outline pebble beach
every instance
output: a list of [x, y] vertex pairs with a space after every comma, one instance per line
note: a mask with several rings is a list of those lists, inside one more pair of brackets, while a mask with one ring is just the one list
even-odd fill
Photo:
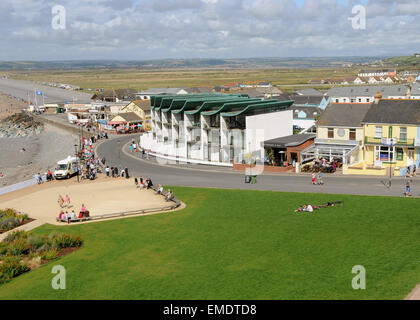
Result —
[[[0, 135], [0, 187], [8, 186], [13, 184], [31, 179], [38, 172], [43, 174], [49, 169], [53, 170], [56, 166], [57, 161], [62, 160], [74, 154], [74, 145], [78, 143], [78, 137], [66, 131], [51, 125], [41, 125], [37, 124], [24, 129], [19, 128], [20, 135], [12, 134]], [[8, 128], [12, 127], [12, 125], [4, 122], [5, 117], [3, 112], [3, 121], [0, 126]], [[4, 104], [0, 105], [0, 110], [5, 109]], [[20, 112], [19, 108], [16, 108], [16, 112]], [[11, 117], [8, 111], [7, 117]], [[11, 101], [7, 98], [9, 105]], [[2, 95], [3, 103], [5, 98]], [[14, 101], [18, 105], [18, 101]]]

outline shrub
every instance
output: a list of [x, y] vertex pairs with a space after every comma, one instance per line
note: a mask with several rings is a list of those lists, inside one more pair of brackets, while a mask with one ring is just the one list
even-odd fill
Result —
[[74, 236], [66, 234], [62, 234], [54, 237], [52, 242], [53, 246], [53, 247], [61, 249], [65, 248], [74, 247], [80, 247], [82, 244], [82, 240], [80, 236]]
[[44, 251], [41, 255], [41, 259], [44, 260], [52, 260], [57, 258], [58, 257], [58, 253], [56, 249], [50, 249], [52, 250]]
[[27, 265], [20, 262], [20, 257], [5, 257], [0, 265], [0, 274], [3, 274], [2, 278], [3, 277], [10, 278], [10, 279], [29, 271], [30, 269]]
[[9, 243], [13, 242], [16, 239], [22, 238], [26, 239], [28, 237], [28, 233], [24, 231], [17, 231], [10, 233], [4, 240], [4, 242]]
[[42, 254], [44, 252], [48, 251], [52, 249], [52, 247], [49, 243], [45, 243], [35, 251], [37, 252], [35, 253]]
[[31, 251], [35, 251], [41, 247], [46, 243], [47, 243], [47, 239], [43, 237], [36, 235], [31, 235], [27, 237], [27, 242], [29, 246]]
[[0, 273], [0, 284], [3, 284], [10, 281], [10, 277], [7, 275], [1, 272]]
[[25, 238], [18, 238], [13, 241], [14, 242], [9, 243], [8, 249], [8, 253], [11, 255], [16, 256], [25, 255], [29, 253], [30, 247]]
[[0, 242], [0, 258], [5, 255], [6, 255], [7, 251], [7, 244], [4, 242]]

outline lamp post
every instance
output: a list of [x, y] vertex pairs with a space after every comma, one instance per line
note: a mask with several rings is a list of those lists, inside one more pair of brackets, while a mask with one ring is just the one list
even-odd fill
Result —
[[78, 147], [76, 143], [74, 146], [75, 148], [75, 152], [77, 164], [77, 179], [78, 183], [80, 182], [79, 179], [79, 171], [80, 169], [79, 160], [77, 148]]

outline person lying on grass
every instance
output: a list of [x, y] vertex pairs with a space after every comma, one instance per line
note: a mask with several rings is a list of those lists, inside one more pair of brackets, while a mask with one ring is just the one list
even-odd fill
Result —
[[300, 208], [294, 211], [296, 212], [313, 212], [314, 210], [318, 210], [322, 208], [333, 207], [334, 207], [338, 204], [342, 204], [341, 200], [336, 202], [329, 202], [325, 205], [314, 206], [307, 204], [306, 204], [302, 207], [298, 207]]

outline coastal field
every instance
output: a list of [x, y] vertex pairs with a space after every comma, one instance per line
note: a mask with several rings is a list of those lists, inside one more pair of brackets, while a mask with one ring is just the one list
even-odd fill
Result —
[[320, 78], [342, 78], [357, 75], [357, 68], [338, 68], [304, 69], [271, 68], [249, 69], [216, 69], [212, 68], [188, 69], [109, 69], [66, 71], [67, 70], [23, 71], [5, 72], [9, 77], [20, 80], [29, 80], [41, 82], [49, 82], [70, 84], [75, 86], [79, 86], [84, 89], [97, 89], [102, 88], [107, 89], [130, 88], [141, 90], [154, 87], [186, 87], [209, 86], [223, 85], [227, 83], [250, 81], [267, 81], [271, 82], [275, 85], [308, 85], [309, 80]]
[[[83, 248], [65, 257], [45, 265], [0, 287], [0, 299], [252, 299], [403, 299], [420, 281], [420, 216], [418, 212], [419, 200], [403, 198], [283, 193], [274, 192], [203, 189], [174, 187], [175, 194], [188, 206], [183, 211], [152, 216], [65, 227], [46, 225], [33, 231], [38, 234], [48, 234], [55, 231], [81, 235], [84, 240]], [[293, 211], [304, 203], [317, 204], [342, 200], [345, 206], [319, 210], [315, 213], [298, 214]], [[51, 288], [53, 265], [62, 265], [67, 269], [66, 290], [56, 291]], [[366, 268], [366, 290], [352, 290], [352, 268], [359, 264]]]

